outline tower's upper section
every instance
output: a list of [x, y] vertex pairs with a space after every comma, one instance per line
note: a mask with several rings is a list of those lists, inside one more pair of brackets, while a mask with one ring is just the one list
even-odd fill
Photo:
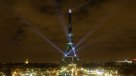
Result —
[[69, 16], [68, 21], [68, 39], [71, 44], [73, 39], [72, 26], [72, 16], [71, 18], [72, 14], [72, 10], [70, 8], [68, 11], [68, 18]]

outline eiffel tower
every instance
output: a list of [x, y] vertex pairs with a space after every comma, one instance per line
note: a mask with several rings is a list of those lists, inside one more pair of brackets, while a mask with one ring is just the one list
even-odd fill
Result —
[[72, 11], [73, 10], [69, 9], [68, 14], [68, 31], [67, 29], [68, 33], [67, 31], [67, 37], [68, 41], [66, 49], [64, 53], [65, 53], [62, 60], [62, 65], [69, 64], [78, 64], [79, 63], [79, 59], [76, 53], [76, 49], [77, 51], [75, 44], [74, 42], [73, 44], [73, 39], [72, 26]]

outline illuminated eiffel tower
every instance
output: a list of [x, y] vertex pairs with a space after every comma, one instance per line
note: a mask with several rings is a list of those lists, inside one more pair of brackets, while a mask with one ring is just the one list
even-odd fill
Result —
[[73, 44], [73, 39], [72, 26], [72, 16], [71, 18], [72, 14], [72, 10], [70, 9], [69, 8], [68, 15], [69, 19], [68, 20], [68, 29], [67, 38], [68, 40], [67, 47], [65, 51], [64, 58], [63, 56], [62, 63], [65, 64], [78, 64], [79, 63], [79, 59], [76, 53], [76, 49], [77, 51], [75, 44], [74, 42]]

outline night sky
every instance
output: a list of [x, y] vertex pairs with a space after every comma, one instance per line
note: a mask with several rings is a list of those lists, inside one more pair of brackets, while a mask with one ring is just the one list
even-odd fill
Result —
[[88, 61], [117, 60], [121, 60], [128, 59], [130, 60], [136, 57], [136, 0], [0, 0], [0, 61], [11, 62], [22, 62], [26, 59], [28, 59], [32, 62], [60, 62], [63, 55], [58, 50], [48, 43], [47, 38], [51, 41], [58, 47], [63, 51], [65, 50], [67, 41], [65, 33], [67, 24], [67, 11], [70, 7], [73, 11], [72, 22], [73, 27], [74, 39], [74, 43], [81, 43], [78, 48], [79, 48], [77, 53], [81, 61], [90, 62]]

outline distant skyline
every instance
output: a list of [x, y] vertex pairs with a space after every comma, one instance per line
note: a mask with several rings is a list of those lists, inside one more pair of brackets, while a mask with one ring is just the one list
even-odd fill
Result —
[[[22, 62], [28, 59], [32, 62], [60, 62], [63, 55], [57, 50], [58, 49], [65, 51], [66, 47], [67, 40], [65, 35], [68, 22], [67, 17], [67, 11], [70, 7], [73, 11], [72, 22], [73, 27], [74, 39], [74, 43], [82, 43], [78, 48], [79, 48], [78, 54], [81, 61], [90, 62], [88, 61], [115, 60], [122, 60], [126, 59], [130, 60], [136, 57], [136, 31], [136, 9], [135, 11], [136, 5], [136, 1], [134, 0], [86, 0], [48, 0], [5, 0], [7, 1], [0, 0], [0, 62], [4, 61], [7, 62]], [[49, 42], [54, 42], [50, 46]], [[55, 49], [53, 46], [59, 47]], [[51, 41], [46, 40], [48, 39]], [[83, 38], [83, 43], [82, 41]]]

